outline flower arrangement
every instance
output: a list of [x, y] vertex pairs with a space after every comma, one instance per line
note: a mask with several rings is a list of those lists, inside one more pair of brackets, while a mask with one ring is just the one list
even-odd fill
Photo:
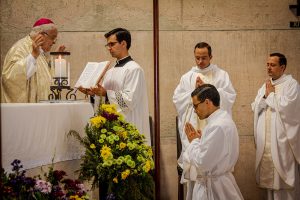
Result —
[[154, 182], [151, 173], [154, 167], [152, 148], [144, 143], [145, 139], [144, 135], [140, 134], [135, 126], [125, 121], [123, 116], [116, 111], [116, 105], [110, 104], [101, 104], [96, 116], [92, 117], [85, 128], [86, 136], [82, 137], [75, 131], [70, 131], [70, 134], [75, 136], [85, 147], [85, 153], [82, 158], [79, 176], [82, 180], [93, 180], [93, 186], [99, 186], [100, 192], [105, 193], [105, 199], [154, 199]]
[[52, 165], [49, 169], [49, 172], [44, 174], [46, 180], [44, 180], [39, 176], [33, 178], [29, 177], [26, 177], [26, 171], [21, 169], [23, 168], [20, 160], [15, 160], [11, 163], [12, 167], [12, 173], [6, 174], [2, 168], [1, 172], [0, 191], [0, 196], [5, 200], [87, 200], [89, 199], [84, 188], [84, 186], [79, 180], [74, 180], [63, 178], [67, 175], [64, 171], [54, 170]]

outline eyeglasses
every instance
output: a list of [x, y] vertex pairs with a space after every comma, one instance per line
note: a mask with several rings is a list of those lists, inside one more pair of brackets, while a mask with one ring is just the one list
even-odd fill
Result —
[[193, 108], [196, 110], [199, 104], [203, 103], [204, 102], [200, 102], [196, 104], [193, 104]]
[[114, 45], [118, 43], [119, 42], [110, 42], [106, 44], [105, 47], [108, 48], [109, 47], [110, 48], [114, 46]]
[[47, 32], [43, 32], [40, 34], [46, 35], [55, 43], [57, 41], [57, 37], [50, 36]]

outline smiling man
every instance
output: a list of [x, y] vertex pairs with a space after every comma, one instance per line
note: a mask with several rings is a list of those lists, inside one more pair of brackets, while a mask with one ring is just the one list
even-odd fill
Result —
[[[6, 103], [32, 103], [47, 99], [50, 91], [51, 77], [49, 67], [44, 53], [50, 51], [53, 44], [55, 44], [58, 33], [57, 29], [52, 20], [45, 18], [41, 18], [35, 22], [29, 35], [15, 43], [8, 52], [5, 58], [2, 73], [2, 95], [1, 102]], [[58, 51], [63, 51], [65, 47], [61, 46]]]
[[294, 200], [299, 199], [300, 192], [299, 181], [300, 147], [300, 87], [297, 81], [290, 75], [284, 74], [287, 64], [287, 59], [282, 53], [272, 53], [268, 58], [266, 66], [269, 77], [259, 90], [254, 102], [252, 104], [252, 109], [254, 112], [254, 134], [256, 145], [256, 180], [259, 186], [267, 190], [269, 200], [277, 199]]

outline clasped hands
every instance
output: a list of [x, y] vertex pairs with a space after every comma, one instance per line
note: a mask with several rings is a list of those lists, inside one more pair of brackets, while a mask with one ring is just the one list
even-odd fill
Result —
[[204, 84], [204, 81], [198, 76], [196, 79], [195, 88], [197, 88]]
[[276, 93], [275, 92], [275, 86], [273, 85], [272, 84], [270, 79], [267, 79], [266, 82], [266, 86], [265, 97], [269, 97], [267, 96], [272, 92]]
[[197, 132], [192, 125], [188, 122], [185, 125], [185, 132], [190, 143], [195, 139], [198, 138], [200, 139], [202, 135], [202, 134], [201, 130], [197, 130]]

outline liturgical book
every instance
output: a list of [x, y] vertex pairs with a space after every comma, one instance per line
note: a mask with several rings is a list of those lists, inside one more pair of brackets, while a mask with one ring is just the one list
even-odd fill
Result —
[[74, 87], [77, 88], [81, 87], [84, 88], [89, 88], [97, 85], [103, 78], [107, 70], [109, 69], [110, 61], [105, 61], [101, 62], [88, 62], [85, 67], [79, 78]]

